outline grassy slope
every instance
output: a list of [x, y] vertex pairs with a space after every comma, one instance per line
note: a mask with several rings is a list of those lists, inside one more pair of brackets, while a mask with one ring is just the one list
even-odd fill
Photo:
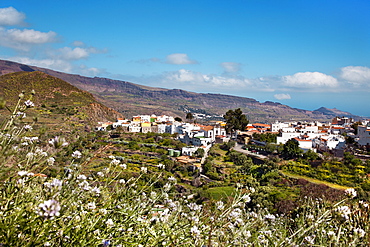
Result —
[[[97, 102], [92, 94], [79, 89], [64, 81], [41, 72], [18, 72], [4, 75], [0, 77], [0, 97], [6, 100], [6, 105], [12, 110], [18, 100], [19, 94], [23, 91], [25, 95], [24, 100], [29, 99], [31, 91], [34, 90], [36, 94], [31, 98], [36, 106], [27, 112], [28, 117], [24, 120], [31, 122], [34, 117], [37, 117], [39, 125], [46, 125], [65, 128], [68, 125], [83, 126], [86, 124], [96, 124], [97, 121], [101, 121], [109, 119], [114, 120], [119, 114], [104, 106]], [[8, 112], [3, 109], [0, 115], [4, 116]]]

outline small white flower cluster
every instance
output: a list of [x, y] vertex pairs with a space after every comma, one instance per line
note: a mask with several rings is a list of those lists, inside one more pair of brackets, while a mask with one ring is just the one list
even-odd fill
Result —
[[354, 231], [355, 234], [359, 236], [357, 237], [363, 238], [366, 234], [366, 233], [363, 229], [359, 228], [355, 228]]
[[351, 214], [351, 209], [347, 206], [340, 206], [336, 209], [337, 213], [338, 211], [342, 217], [347, 220], [349, 219], [349, 215]]
[[30, 108], [35, 106], [33, 102], [30, 100], [26, 100], [24, 103], [27, 108]]
[[26, 113], [25, 112], [21, 112], [19, 110], [16, 114], [17, 117], [21, 118], [25, 118], [26, 117]]
[[30, 131], [34, 128], [30, 125], [27, 124], [23, 126], [24, 130], [29, 131]]
[[119, 165], [120, 164], [120, 160], [116, 159], [114, 159], [109, 163], [112, 165]]
[[345, 190], [345, 194], [350, 197], [353, 198], [357, 196], [357, 193], [355, 189], [353, 188], [349, 188]]
[[34, 173], [26, 171], [20, 171], [19, 170], [18, 175], [22, 177], [25, 176], [30, 176], [28, 177], [33, 176], [34, 176]]
[[63, 137], [55, 136], [55, 137], [49, 140], [48, 143], [52, 146], [56, 148], [67, 146], [68, 144]]
[[63, 185], [63, 181], [55, 178], [50, 182], [45, 182], [44, 184], [47, 188], [52, 189], [54, 188], [61, 189], [62, 185]]
[[195, 203], [190, 203], [187, 205], [190, 210], [195, 211], [201, 211], [202, 207], [202, 205], [199, 205]]
[[265, 215], [265, 219], [271, 220], [275, 220], [276, 219], [275, 215], [270, 214], [266, 214], [268, 215]]
[[43, 201], [45, 202], [41, 203], [36, 211], [37, 214], [44, 217], [48, 217], [52, 218], [55, 216], [59, 216], [61, 207], [58, 201], [51, 199], [52, 200]]
[[49, 157], [46, 161], [49, 166], [52, 166], [54, 164], [55, 160], [55, 158], [51, 157]]
[[77, 150], [72, 153], [72, 157], [78, 159], [82, 157], [82, 153], [79, 151]]
[[160, 163], [156, 166], [160, 169], [165, 169], [165, 165], [161, 163]]

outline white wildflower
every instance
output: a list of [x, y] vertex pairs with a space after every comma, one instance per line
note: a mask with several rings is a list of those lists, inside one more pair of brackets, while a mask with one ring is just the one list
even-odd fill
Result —
[[48, 164], [49, 166], [50, 164], [50, 166], [54, 164], [55, 160], [55, 158], [51, 157], [50, 157], [46, 160]]
[[191, 227], [190, 231], [192, 235], [199, 236], [201, 232], [200, 231], [197, 226], [192, 226], [194, 227]]
[[72, 155], [73, 158], [77, 158], [77, 159], [81, 158], [82, 155], [80, 151], [77, 150], [73, 152]]
[[17, 111], [16, 116], [20, 118], [25, 118], [26, 117], [26, 113], [24, 112], [18, 112]]
[[239, 218], [242, 214], [242, 210], [239, 208], [235, 208], [231, 213], [230, 211], [229, 218]]
[[307, 241], [309, 244], [313, 245], [314, 244], [315, 236], [314, 235], [312, 236], [307, 236], [304, 238], [306, 242]]
[[250, 196], [248, 195], [250, 194], [246, 194], [242, 196], [242, 200], [246, 203], [249, 203], [251, 200]]
[[17, 182], [17, 184], [22, 185], [24, 185], [27, 180], [28, 179], [18, 179]]
[[106, 215], [108, 212], [108, 210], [103, 208], [98, 211], [104, 215]]
[[354, 228], [354, 233], [358, 235], [360, 238], [364, 237], [366, 233], [364, 230], [360, 228], [356, 228], [355, 230]]
[[219, 210], [223, 210], [224, 208], [224, 203], [221, 201], [217, 201], [215, 206], [217, 206], [215, 207]]
[[97, 172], [97, 175], [100, 177], [104, 177], [104, 173], [102, 172]]
[[106, 223], [107, 227], [113, 227], [115, 225], [112, 219], [108, 219], [105, 223]]
[[33, 127], [32, 126], [27, 124], [27, 126], [26, 124], [23, 128], [27, 131], [29, 131], [33, 129]]
[[62, 187], [63, 183], [63, 181], [55, 178], [51, 181], [53, 182], [46, 182], [43, 184], [47, 187], [51, 189], [54, 188], [58, 188], [60, 189]]
[[96, 209], [96, 207], [95, 202], [91, 202], [87, 204], [87, 209], [92, 210]]
[[87, 178], [85, 175], [81, 174], [77, 176], [77, 179], [80, 180], [86, 180]]
[[357, 196], [357, 193], [355, 189], [353, 188], [349, 188], [345, 190], [345, 194], [350, 197], [353, 198]]
[[363, 207], [368, 208], [369, 206], [370, 205], [366, 202], [362, 200], [359, 201], [359, 202]]
[[141, 172], [146, 173], [147, 173], [148, 169], [147, 171], [147, 167], [141, 167]]
[[89, 191], [91, 188], [89, 184], [85, 179], [84, 181], [78, 184], [78, 186], [82, 189], [86, 191]]
[[98, 196], [99, 195], [100, 195], [101, 192], [100, 189], [101, 188], [95, 187], [91, 189], [91, 192], [96, 193], [94, 194]]
[[160, 169], [165, 169], [165, 165], [161, 163], [160, 163], [156, 166]]
[[28, 100], [23, 103], [27, 106], [25, 107], [31, 108], [29, 107], [34, 107], [34, 103], [30, 100]]
[[170, 185], [172, 184], [166, 183], [163, 188], [165, 192], [168, 192], [171, 188], [172, 186]]
[[36, 155], [32, 152], [30, 152], [26, 154], [26, 158], [29, 159], [31, 159]]
[[334, 237], [335, 236], [335, 232], [331, 230], [327, 232], [327, 235], [330, 237]]
[[37, 214], [41, 216], [47, 217], [51, 217], [58, 216], [60, 215], [59, 210], [60, 212], [61, 207], [58, 201], [57, 201], [53, 199], [50, 200], [42, 202], [44, 203], [39, 204], [39, 207], [36, 211]]
[[125, 184], [126, 183], [125, 179], [120, 179], [119, 182], [121, 184]]
[[175, 177], [171, 176], [167, 179], [171, 182], [176, 183], [176, 181], [177, 181]]
[[127, 165], [125, 164], [120, 164], [120, 167], [124, 169], [127, 169]]
[[349, 215], [351, 214], [351, 211], [349, 207], [347, 206], [341, 206], [337, 208], [336, 211], [340, 213], [343, 218], [348, 219], [349, 219]]
[[199, 205], [195, 203], [190, 203], [186, 206], [188, 206], [190, 210], [195, 211], [201, 211], [202, 207], [202, 205]]
[[266, 214], [268, 215], [265, 215], [265, 219], [271, 220], [275, 220], [276, 219], [275, 215], [270, 214]]
[[120, 160], [114, 159], [109, 163], [112, 165], [116, 165], [120, 164]]
[[19, 171], [18, 174], [20, 176], [26, 176], [28, 173], [28, 171]]

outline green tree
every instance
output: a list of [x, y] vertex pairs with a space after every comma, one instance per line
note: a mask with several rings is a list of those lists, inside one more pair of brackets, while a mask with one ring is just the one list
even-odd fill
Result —
[[293, 139], [289, 139], [283, 146], [283, 150], [282, 153], [284, 157], [288, 158], [292, 158], [296, 157], [302, 153], [303, 152], [299, 147], [299, 143]]
[[179, 117], [175, 117], [174, 119], [175, 121], [182, 122], [182, 119]]
[[246, 126], [248, 125], [249, 121], [246, 116], [241, 110], [239, 107], [238, 109], [232, 110], [227, 111], [225, 115], [223, 116], [226, 121], [226, 126], [225, 128], [228, 133], [230, 133], [234, 132], [238, 130], [245, 130]]
[[198, 148], [196, 152], [195, 153], [196, 156], [201, 158], [204, 157], [205, 152], [203, 148]]
[[317, 160], [319, 157], [317, 153], [311, 150], [308, 150], [307, 152], [303, 154], [304, 159], [309, 160]]
[[190, 121], [194, 118], [192, 114], [193, 113], [188, 112], [186, 116], [186, 119]]

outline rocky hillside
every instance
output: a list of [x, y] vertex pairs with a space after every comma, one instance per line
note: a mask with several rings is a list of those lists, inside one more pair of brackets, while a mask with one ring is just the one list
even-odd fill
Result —
[[68, 82], [73, 85], [81, 89], [92, 93], [99, 101], [123, 114], [128, 117], [139, 114], [155, 114], [157, 115], [166, 114], [185, 118], [186, 112], [199, 113], [215, 116], [221, 116], [229, 109], [241, 108], [251, 121], [270, 122], [277, 120], [285, 121], [288, 120], [322, 120], [326, 121], [333, 118], [333, 112], [321, 111], [319, 110], [311, 111], [293, 108], [279, 103], [271, 102], [266, 102], [262, 103], [250, 98], [240, 97], [218, 94], [207, 94], [190, 92], [178, 89], [168, 89], [148, 87], [124, 81], [95, 77], [93, 78], [63, 73], [47, 69], [6, 61], [0, 60], [0, 73], [3, 74], [19, 71], [40, 71]]
[[[105, 106], [98, 102], [92, 94], [82, 90], [58, 78], [53, 77], [40, 71], [35, 71], [31, 72], [16, 72], [0, 76], [0, 97], [6, 101], [6, 106], [11, 110], [14, 108], [21, 92], [24, 92], [24, 100], [27, 100], [31, 95], [31, 91], [35, 90], [35, 95], [33, 95], [31, 100], [36, 107], [29, 109], [26, 121], [32, 121], [32, 118], [37, 117], [39, 125], [44, 125], [67, 128], [69, 126], [78, 126], [95, 125], [99, 121], [105, 121], [109, 120], [113, 121], [118, 117], [123, 117], [120, 113]], [[1, 117], [9, 115], [9, 111], [6, 108], [1, 110]]]

